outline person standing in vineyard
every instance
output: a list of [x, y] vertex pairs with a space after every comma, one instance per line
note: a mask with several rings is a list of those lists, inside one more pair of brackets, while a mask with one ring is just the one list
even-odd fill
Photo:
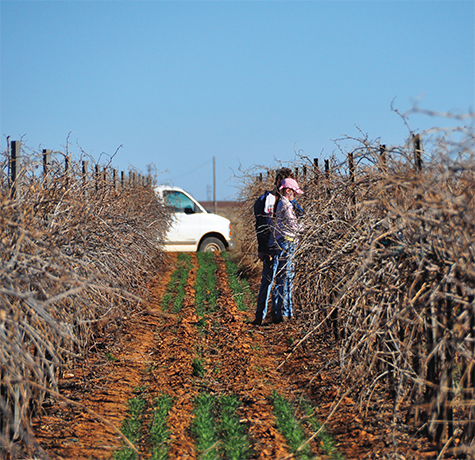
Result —
[[290, 178], [286, 178], [280, 182], [281, 199], [277, 199], [274, 207], [275, 227], [275, 239], [277, 247], [277, 251], [275, 257], [277, 260], [277, 266], [273, 310], [276, 316], [276, 323], [290, 319], [293, 315], [292, 300], [292, 289], [294, 274], [294, 255], [298, 233], [302, 231], [302, 225], [298, 221], [294, 202], [297, 195], [303, 194], [296, 180]]
[[[266, 316], [268, 303], [272, 288], [272, 286], [278, 264], [278, 259], [276, 256], [277, 249], [274, 238], [274, 232], [272, 228], [273, 216], [274, 208], [281, 181], [292, 176], [292, 172], [290, 168], [281, 168], [276, 172], [275, 183], [273, 190], [267, 191], [258, 198], [254, 205], [255, 226], [258, 243], [258, 257], [263, 263], [260, 288], [258, 294], [255, 318], [252, 324], [257, 326], [261, 325]], [[276, 318], [273, 301], [273, 307], [271, 312], [273, 321], [276, 322]]]

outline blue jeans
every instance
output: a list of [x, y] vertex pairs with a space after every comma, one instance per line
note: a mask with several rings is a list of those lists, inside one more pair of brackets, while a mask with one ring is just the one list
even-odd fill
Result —
[[266, 316], [268, 303], [271, 293], [273, 281], [277, 270], [278, 262], [278, 258], [275, 250], [271, 250], [263, 262], [263, 265], [261, 279], [261, 283], [257, 299], [256, 314], [256, 319], [263, 320]]
[[296, 244], [292, 241], [285, 241], [285, 240], [278, 243], [279, 249], [276, 256], [278, 260], [278, 266], [276, 276], [276, 283], [274, 293], [274, 307], [277, 321], [281, 320], [283, 316], [290, 318], [293, 314], [292, 301], [292, 290], [294, 275], [294, 255]]

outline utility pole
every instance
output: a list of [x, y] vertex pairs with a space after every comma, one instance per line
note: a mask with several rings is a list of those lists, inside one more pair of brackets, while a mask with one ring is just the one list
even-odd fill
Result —
[[213, 195], [214, 209], [214, 213], [217, 214], [217, 210], [216, 191], [216, 163], [214, 155], [213, 158]]

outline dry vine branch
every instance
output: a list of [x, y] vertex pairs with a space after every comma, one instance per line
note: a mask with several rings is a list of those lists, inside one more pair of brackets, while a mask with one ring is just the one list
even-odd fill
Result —
[[163, 239], [170, 218], [165, 209], [157, 200], [150, 183], [127, 182], [123, 185], [111, 182], [106, 173], [84, 180], [78, 164], [70, 163], [67, 175], [59, 163], [53, 163], [46, 178], [35, 175], [34, 157], [23, 170], [20, 199], [11, 200], [7, 177], [1, 177], [0, 200], [0, 362], [0, 436], [9, 442], [2, 443], [1, 455], [12, 455], [23, 447], [27, 451], [36, 449], [29, 425], [30, 419], [47, 394], [57, 390], [57, 379], [72, 360], [85, 358], [98, 333], [114, 334], [119, 332], [123, 321], [147, 295], [146, 284], [163, 261], [159, 244]]
[[[385, 149], [384, 163], [381, 157], [381, 146], [364, 138], [351, 154], [356, 167], [349, 173], [345, 165], [333, 164], [329, 174], [314, 170], [308, 159], [298, 167], [314, 173], [297, 177], [305, 193], [300, 200], [306, 212], [304, 219], [305, 230], [296, 253], [296, 276], [293, 291], [297, 318], [305, 329], [307, 343], [318, 334], [308, 332], [310, 326], [332, 336], [339, 349], [341, 375], [359, 400], [359, 408], [367, 410], [376, 392], [389, 395], [394, 402], [394, 416], [396, 421], [402, 417], [413, 424], [414, 430], [422, 429], [428, 437], [440, 443], [440, 451], [451, 451], [455, 437], [462, 451], [475, 437], [475, 264], [475, 135], [471, 127], [449, 131], [433, 129], [425, 144], [423, 168], [420, 172], [413, 165], [414, 152], [412, 143]], [[259, 194], [271, 187], [272, 171], [264, 182], [254, 173], [246, 176], [242, 199], [242, 216], [248, 220], [244, 239], [246, 248], [255, 248], [255, 237], [252, 226], [252, 205]]]

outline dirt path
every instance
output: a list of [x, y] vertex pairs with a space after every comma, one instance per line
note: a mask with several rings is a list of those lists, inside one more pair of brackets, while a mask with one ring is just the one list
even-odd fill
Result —
[[[198, 454], [190, 431], [195, 397], [201, 392], [223, 395], [236, 395], [241, 402], [239, 417], [253, 446], [252, 459], [292, 459], [287, 443], [277, 428], [270, 397], [274, 390], [293, 402], [304, 395], [317, 402], [316, 412], [321, 421], [325, 420], [341, 393], [338, 383], [338, 375], [329, 368], [323, 373], [317, 372], [335, 357], [335, 350], [323, 340], [318, 354], [309, 353], [302, 346], [292, 355], [292, 359], [282, 364], [292, 347], [302, 336], [294, 322], [257, 328], [248, 324], [253, 318], [254, 305], [246, 312], [239, 311], [229, 286], [225, 263], [220, 256], [216, 257], [219, 296], [216, 310], [200, 319], [195, 310], [195, 286], [198, 267], [197, 257], [192, 253], [190, 270], [185, 289], [186, 294], [180, 312], [174, 313], [162, 310], [161, 301], [177, 262], [177, 255], [169, 255], [168, 270], [150, 283], [151, 301], [145, 308], [128, 319], [120, 343], [104, 342], [93, 363], [67, 371], [60, 382], [61, 394], [74, 403], [56, 400], [34, 424], [36, 436], [51, 457], [59, 459], [110, 459], [123, 443], [119, 431], [127, 410], [127, 402], [139, 388], [151, 397], [167, 394], [173, 397], [173, 406], [168, 416], [168, 425], [171, 432], [169, 459], [198, 459]], [[377, 435], [378, 423], [367, 426], [354, 414], [354, 402], [348, 397], [342, 397], [337, 415], [332, 417], [328, 427], [346, 458], [383, 458], [376, 453], [386, 449], [385, 438]], [[204, 373], [198, 377], [193, 368], [194, 359], [203, 363]], [[321, 453], [319, 443], [314, 439], [310, 444], [313, 451]]]

